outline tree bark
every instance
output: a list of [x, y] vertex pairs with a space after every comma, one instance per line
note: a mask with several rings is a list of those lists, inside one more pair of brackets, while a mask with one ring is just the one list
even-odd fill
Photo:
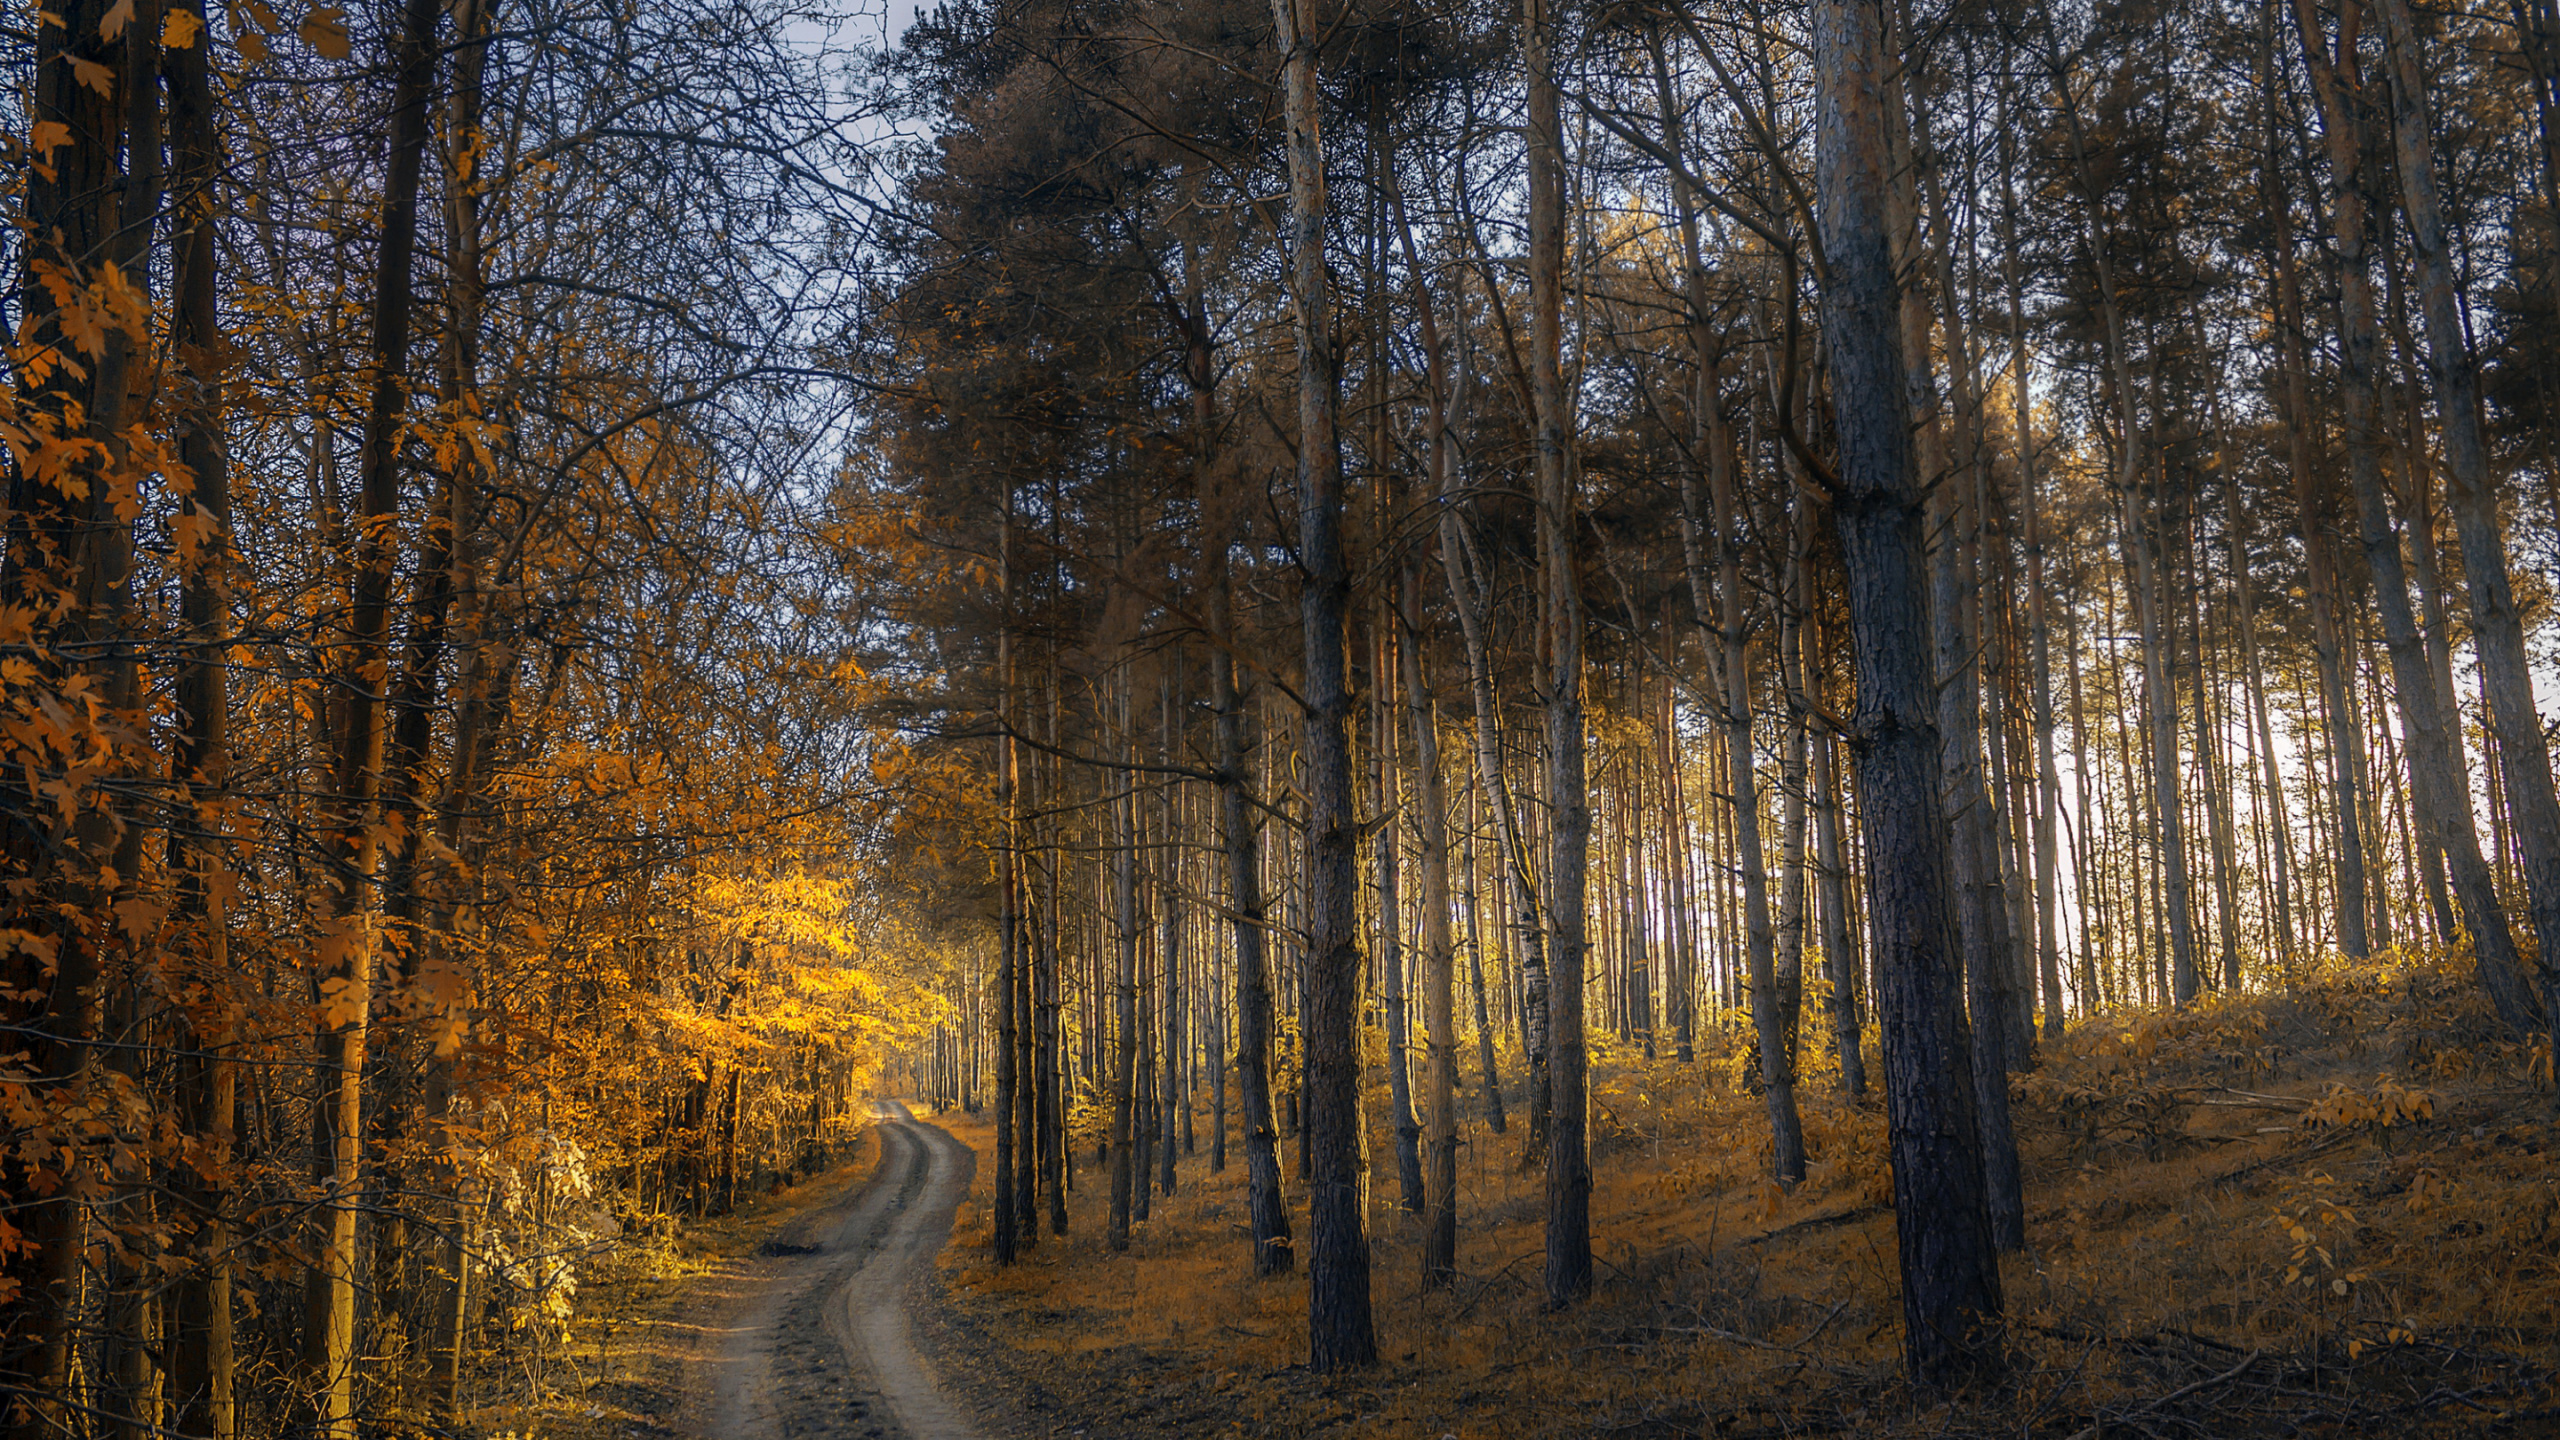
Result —
[[1319, 1374], [1374, 1365], [1377, 1353], [1370, 1298], [1364, 1141], [1359, 1102], [1357, 826], [1352, 811], [1345, 646], [1350, 584], [1341, 535], [1343, 470], [1337, 419], [1338, 381], [1323, 251], [1327, 206], [1317, 67], [1318, 33], [1306, 0], [1273, 0], [1273, 15], [1284, 66], [1284, 120], [1290, 180], [1288, 251], [1298, 356], [1298, 486], [1305, 712], [1302, 739], [1307, 797], [1305, 955], [1310, 1367]]
[[1917, 1382], [1939, 1387], [1997, 1367], [2000, 1282], [1984, 1192], [1950, 901], [1930, 650], [1921, 478], [1914, 465], [1900, 339], [1900, 295], [1891, 252], [1883, 9], [1872, 0], [1817, 0], [1809, 14], [1815, 89], [1816, 213], [1828, 263], [1821, 279], [1824, 335], [1832, 373], [1841, 472], [1834, 511], [1846, 563], [1857, 667], [1855, 733], [1877, 963], [1907, 1362]]
[[1567, 1307], [1588, 1293], [1592, 1278], [1589, 1203], [1587, 1060], [1583, 1030], [1586, 899], [1591, 814], [1587, 796], [1583, 696], [1583, 614], [1576, 540], [1579, 519], [1570, 449], [1571, 425], [1561, 366], [1565, 191], [1557, 66], [1558, 25], [1549, 0], [1523, 0], [1527, 74], [1528, 287], [1541, 625], [1546, 650], [1543, 680], [1548, 804], [1550, 810], [1547, 925], [1549, 1113], [1545, 1290], [1549, 1307]]
[[[181, 512], [197, 541], [191, 562], [181, 551], [180, 621], [188, 655], [177, 685], [181, 725], [171, 769], [199, 814], [221, 800], [229, 775], [227, 666], [233, 569], [228, 442], [224, 431], [216, 237], [222, 159], [207, 43], [168, 51], [175, 285], [171, 340], [181, 371], [183, 416], [179, 450], [189, 488]], [[236, 1027], [228, 1015], [212, 1029], [191, 1018], [180, 1042], [187, 1123], [203, 1153], [180, 1183], [186, 1207], [200, 1217], [176, 1298], [171, 1391], [175, 1406], [173, 1429], [209, 1440], [234, 1440], [237, 1430], [230, 1177], [236, 1114], [237, 1067], [213, 1059], [203, 1050], [233, 1044]], [[180, 910], [195, 930], [197, 980], [214, 992], [231, 978], [226, 905], [207, 873], [224, 863], [211, 835], [184, 826], [172, 832], [169, 863], [178, 876]], [[202, 25], [200, 0], [174, 0]]]

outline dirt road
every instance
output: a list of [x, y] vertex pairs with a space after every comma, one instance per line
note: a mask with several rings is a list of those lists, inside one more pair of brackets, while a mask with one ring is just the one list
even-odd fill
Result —
[[722, 1312], [687, 1365], [685, 1431], [708, 1440], [793, 1440], [805, 1436], [898, 1437], [904, 1440], [978, 1440], [980, 1432], [967, 1409], [948, 1398], [910, 1336], [910, 1310], [949, 1233], [976, 1159], [969, 1147], [893, 1102], [879, 1107], [880, 1158], [871, 1177], [798, 1214], [766, 1241], [758, 1255], [725, 1276], [712, 1303]]

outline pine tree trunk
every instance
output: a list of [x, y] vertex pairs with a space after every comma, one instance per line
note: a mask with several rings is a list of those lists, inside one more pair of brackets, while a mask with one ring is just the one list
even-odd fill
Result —
[[[1917, 283], [1902, 293], [1900, 318], [1909, 413], [1919, 418], [1914, 437], [1921, 474], [1947, 477], [1932, 487], [1932, 529], [1940, 538], [1930, 557], [1931, 618], [1949, 857], [1969, 1012], [1969, 1042], [1984, 1182], [1995, 1246], [2004, 1251], [2023, 1248], [2023, 1200], [2007, 1098], [2015, 1011], [1990, 795], [1983, 779], [1975, 594], [1978, 586], [1975, 495], [1979, 449], [1969, 443], [1961, 466], [1950, 454], [1935, 377], [1933, 326], [1922, 289]], [[1893, 234], [1915, 276], [1923, 259], [1934, 258], [1941, 301], [1955, 305], [1953, 268], [1942, 247], [1931, 258], [1918, 252], [1918, 200], [1909, 170], [1927, 170], [1935, 191], [1934, 168], [1917, 163], [1904, 167], [1888, 197]], [[1974, 417], [1961, 319], [1951, 310], [1947, 330], [1951, 340], [1953, 389], [1959, 424]], [[1898, 82], [1889, 85], [1888, 154], [1905, 155], [1914, 143], [1899, 124], [1908, 112]], [[1925, 130], [1916, 141], [1926, 151]]]
[[[1176, 1192], [1178, 1123], [1182, 1109], [1181, 1066], [1185, 1051], [1181, 974], [1185, 912], [1180, 895], [1181, 850], [1175, 842], [1186, 830], [1180, 789], [1169, 790], [1165, 804], [1166, 822], [1159, 904], [1159, 1020], [1154, 1033], [1160, 1034], [1157, 1095], [1159, 1119], [1155, 1184], [1168, 1197]], [[1167, 733], [1163, 761], [1170, 766], [1176, 754], [1174, 736], [1180, 698], [1169, 682], [1167, 689]]]
[[2322, 718], [2332, 754], [2332, 799], [2337, 831], [2333, 876], [2338, 949], [2358, 960], [2370, 954], [2367, 851], [2357, 803], [2362, 738], [2349, 710], [2343, 642], [2335, 609], [2341, 595], [2326, 522], [2317, 501], [2310, 443], [2311, 418], [2305, 319], [2292, 239], [2285, 159], [2278, 154], [2275, 47], [2277, 10], [2284, 0], [2268, 0], [2261, 36], [2269, 57], [2261, 72], [2261, 96], [2268, 115], [2261, 183], [2270, 252], [2287, 460], [2305, 557], [2305, 591], [2312, 619], [2312, 645], [2322, 704]]
[[1373, 838], [1378, 913], [1377, 954], [1387, 1032], [1388, 1119], [1395, 1153], [1402, 1209], [1417, 1216], [1425, 1210], [1425, 1186], [1420, 1148], [1421, 1134], [1412, 1103], [1410, 1061], [1410, 1021], [1401, 942], [1400, 798], [1397, 756], [1401, 745], [1392, 690], [1396, 662], [1391, 615], [1383, 604], [1374, 620], [1370, 680], [1370, 788], [1378, 826]]
[[2350, 101], [2327, 53], [2318, 17], [2306, 0], [2296, 0], [2297, 33], [2312, 76], [2330, 162], [2330, 212], [2339, 285], [2339, 319], [2349, 468], [2406, 741], [2413, 806], [2430, 840], [2443, 848], [2463, 923], [2472, 936], [2478, 977], [2504, 1022], [2519, 1032], [2531, 1032], [2538, 1017], [2502, 907], [2480, 854], [2464, 771], [2409, 598], [2408, 582], [2381, 472], [2376, 376], [2381, 348], [2380, 322], [2368, 268], [2366, 212], [2360, 146]]
[[1587, 1075], [1584, 1029], [1586, 897], [1591, 816], [1587, 792], [1583, 694], [1583, 617], [1577, 539], [1579, 516], [1571, 454], [1571, 423], [1562, 373], [1564, 222], [1565, 188], [1557, 65], [1558, 23], [1548, 0], [1523, 0], [1527, 83], [1528, 291], [1541, 629], [1546, 647], [1543, 687], [1549, 839], [1547, 934], [1549, 1114], [1545, 1291], [1550, 1308], [1570, 1305], [1588, 1293], [1592, 1280]]
[[2221, 432], [2217, 413], [2218, 474], [2225, 512], [2227, 559], [2234, 585], [2235, 623], [2240, 638], [2250, 712], [2249, 720], [2262, 773], [2260, 781], [2272, 833], [2272, 883], [2264, 894], [2274, 935], [2279, 974], [2291, 976], [2297, 941], [2292, 923], [2293, 881], [2286, 803], [2277, 758], [2267, 698], [2262, 655], [2258, 641], [2255, 594], [2248, 563], [2247, 524], [2237, 481], [2238, 456]]
[[1922, 482], [1913, 458], [1900, 339], [1900, 296], [1891, 247], [1883, 13], [1871, 0], [1818, 0], [1809, 13], [1815, 90], [1816, 212], [1828, 264], [1822, 279], [1823, 324], [1837, 419], [1840, 488], [1833, 507], [1846, 565], [1857, 669], [1855, 731], [1884, 1051], [1906, 1358], [1915, 1381], [1939, 1387], [1997, 1367], [2000, 1279], [1985, 1200], [1950, 897], [1928, 630]]
[[1327, 210], [1315, 28], [1301, 0], [1273, 0], [1273, 15], [1284, 66], [1284, 119], [1290, 178], [1288, 249], [1298, 358], [1298, 486], [1305, 715], [1301, 745], [1308, 802], [1306, 841], [1305, 975], [1310, 1369], [1322, 1373], [1374, 1365], [1377, 1357], [1369, 1290], [1365, 1147], [1359, 1099], [1357, 826], [1352, 813], [1345, 647], [1350, 586], [1341, 533], [1343, 475], [1337, 419], [1338, 385], [1323, 251]]
[[2057, 822], [2062, 799], [2054, 737], [2049, 606], [2038, 458], [2032, 422], [2032, 393], [2020, 273], [2014, 172], [2018, 163], [2015, 132], [2009, 122], [2008, 85], [2000, 88], [2002, 234], [2003, 270], [2011, 338], [2010, 375], [2019, 500], [2028, 573], [2029, 683], [2037, 781], [2033, 842], [2035, 872], [2034, 891], [2039, 970], [2044, 994], [2044, 1036], [2057, 1041], [2065, 1031], [2058, 936], [2059, 920]]
[[[1111, 1085], [1112, 1115], [1109, 1135], [1110, 1197], [1106, 1237], [1108, 1248], [1117, 1253], [1129, 1249], [1135, 1186], [1144, 1182], [1134, 1165], [1136, 1068], [1138, 1061], [1137, 993], [1140, 940], [1137, 873], [1138, 838], [1134, 790], [1126, 785], [1114, 804], [1116, 843], [1114, 858], [1114, 909], [1116, 938]], [[1135, 752], [1130, 727], [1127, 657], [1116, 680], [1115, 717], [1123, 749]]]
[[1457, 1068], [1446, 799], [1438, 745], [1436, 705], [1428, 683], [1423, 653], [1421, 582], [1417, 563], [1409, 557], [1399, 579], [1399, 616], [1401, 671], [1408, 726], [1412, 733], [1412, 788], [1421, 885], [1420, 971], [1422, 979], [1426, 1054], [1423, 1189], [1426, 1202], [1422, 1267], [1426, 1285], [1445, 1286], [1455, 1282], [1457, 1150], [1456, 1072]]
[[1217, 761], [1217, 796], [1234, 977], [1235, 1061], [1247, 1172], [1248, 1207], [1256, 1274], [1270, 1275], [1290, 1268], [1293, 1256], [1287, 1210], [1282, 1195], [1270, 1065], [1274, 1026], [1273, 993], [1268, 966], [1259, 838], [1248, 787], [1245, 710], [1251, 698], [1238, 684], [1231, 553], [1237, 520], [1230, 488], [1221, 482], [1214, 426], [1215, 373], [1211, 330], [1200, 296], [1195, 256], [1186, 271], [1189, 347], [1187, 369], [1193, 403], [1194, 481], [1202, 532], [1204, 610], [1211, 648], [1208, 661]]
[[[1543, 1163], [1548, 1141], [1548, 997], [1547, 940], [1530, 859], [1530, 840], [1515, 804], [1502, 752], [1501, 709], [1495, 687], [1489, 611], [1495, 577], [1475, 549], [1458, 509], [1463, 483], [1457, 446], [1447, 439], [1467, 388], [1467, 350], [1460, 348], [1457, 379], [1449, 384], [1438, 421], [1441, 507], [1438, 527], [1442, 562], [1467, 657], [1478, 779], [1494, 822], [1504, 908], [1521, 979], [1519, 1016], [1526, 1069], [1530, 1128], [1523, 1166]], [[1467, 183], [1463, 151], [1458, 159], [1457, 189], [1463, 206]], [[1424, 306], [1423, 324], [1437, 329]]]
[[2538, 946], [2540, 996], [2547, 1034], [2560, 1045], [2560, 796], [2555, 794], [2548, 742], [2535, 702], [2530, 657], [2509, 574], [2495, 478], [2482, 428], [2478, 375], [2457, 305], [2454, 263], [2441, 201], [2418, 38], [2406, 0], [2378, 0], [2391, 73], [2391, 111], [2406, 219], [2418, 266], [2419, 292], [2451, 501], [2469, 594], [2470, 616], [2496, 748], [2523, 863], [2528, 905]]
[[1014, 514], [1011, 487], [1006, 485], [998, 541], [998, 576], [1003, 598], [1003, 621], [997, 637], [998, 722], [1003, 731], [997, 739], [996, 798], [1002, 831], [999, 839], [1000, 899], [997, 966], [993, 979], [995, 1020], [995, 1144], [991, 1244], [996, 1263], [1009, 1266], [1016, 1258], [1018, 1237], [1029, 1217], [1017, 1213], [1016, 1160], [1017, 1095], [1026, 1079], [1018, 1069], [1016, 1035], [1023, 1019], [1017, 1010], [1015, 974], [1021, 964], [1020, 811], [1017, 794], [1017, 751], [1010, 731], [1015, 724], [1011, 544]]
[[[1695, 1062], [1696, 936], [1697, 917], [1691, 899], [1689, 829], [1681, 769], [1683, 758], [1677, 731], [1677, 685], [1664, 686], [1662, 710], [1656, 729], [1664, 806], [1666, 908], [1669, 913], [1672, 946], [1667, 981], [1669, 1018], [1673, 1028], [1676, 1056], [1683, 1065]], [[1664, 620], [1665, 670], [1674, 674], [1678, 628], [1671, 620], [1671, 607], [1666, 603]]]
[[1803, 978], [1802, 965], [1806, 937], [1809, 737], [1802, 667], [1806, 562], [1811, 536], [1811, 508], [1799, 494], [1790, 503], [1790, 541], [1784, 572], [1779, 651], [1786, 715], [1781, 761], [1781, 881], [1775, 969], [1782, 1007], [1781, 1026], [1791, 1076], [1799, 1060]]
[[[1428, 1199], [1423, 1266], [1426, 1284], [1446, 1284], [1455, 1278], [1456, 1061], [1445, 784], [1440, 768], [1436, 701], [1425, 680], [1419, 563], [1409, 560], [1401, 573], [1398, 616], [1408, 720], [1415, 737], [1417, 833], [1421, 845], [1426, 1044], [1430, 1047], [1425, 1191]], [[1453, 380], [1401, 192], [1390, 166], [1383, 175], [1410, 281], [1423, 354], [1429, 421], [1427, 472], [1443, 496], [1457, 483], [1457, 448], [1451, 428], [1463, 397], [1463, 377]], [[1476, 899], [1470, 810], [1467, 900], [1477, 1031], [1489, 1123], [1497, 1134], [1506, 1128], [1479, 946], [1475, 943]], [[1456, 555], [1458, 518], [1444, 505], [1437, 531], [1447, 573], [1457, 591], [1463, 557]], [[1475, 616], [1470, 654], [1481, 647], [1481, 616]], [[1483, 665], [1476, 673], [1490, 683]]]
[[[207, 44], [168, 51], [175, 286], [171, 341], [183, 373], [185, 417], [178, 450], [190, 488], [181, 503], [198, 542], [191, 562], [181, 555], [180, 620], [188, 655], [177, 685], [182, 728], [174, 747], [172, 772], [199, 806], [219, 802], [229, 771], [228, 646], [233, 568], [228, 443], [223, 427], [216, 235], [222, 158]], [[232, 1162], [238, 1067], [207, 1058], [204, 1050], [236, 1042], [228, 1029], [202, 1034], [190, 1026], [179, 1041], [186, 1124], [206, 1156], [180, 1180], [184, 1207], [199, 1217], [175, 1300], [172, 1428], [208, 1440], [233, 1440], [237, 1432], [231, 1202], [225, 1178]], [[222, 866], [223, 856], [210, 838], [172, 830], [169, 867], [178, 875], [180, 912], [193, 923], [199, 980], [218, 989], [231, 973], [226, 905], [204, 872]], [[200, 0], [176, 0], [202, 24]]]

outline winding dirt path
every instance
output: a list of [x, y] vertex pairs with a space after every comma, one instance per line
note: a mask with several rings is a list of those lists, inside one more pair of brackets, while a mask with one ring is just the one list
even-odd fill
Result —
[[910, 1335], [910, 1309], [949, 1233], [976, 1160], [971, 1148], [893, 1102], [877, 1106], [881, 1156], [870, 1178], [793, 1217], [732, 1275], [714, 1302], [725, 1312], [687, 1365], [685, 1431], [708, 1440], [795, 1440], [807, 1436], [900, 1437], [904, 1440], [980, 1440], [977, 1424], [945, 1395]]

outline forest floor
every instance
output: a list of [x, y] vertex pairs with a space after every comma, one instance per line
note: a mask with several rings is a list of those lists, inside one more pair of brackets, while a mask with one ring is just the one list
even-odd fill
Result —
[[[2426, 958], [2304, 975], [2280, 993], [2209, 997], [2184, 1011], [2087, 1020], [2014, 1082], [2031, 1248], [2006, 1262], [2008, 1379], [1956, 1397], [1917, 1395], [1898, 1379], [1899, 1307], [1881, 1113], [1840, 1103], [1826, 1063], [1808, 1057], [1804, 1101], [1813, 1172], [1792, 1195], [1768, 1183], [1764, 1102], [1739, 1087], [1739, 1034], [1717, 1032], [1692, 1066], [1612, 1050], [1593, 1067], [1596, 1294], [1560, 1315], [1541, 1307], [1543, 1176], [1518, 1164], [1526, 1125], [1491, 1134], [1464, 1096], [1459, 1283], [1441, 1290], [1419, 1284], [1419, 1224], [1399, 1208], [1392, 1151], [1372, 1155], [1373, 1288], [1383, 1364], [1369, 1373], [1320, 1380], [1304, 1371], [1304, 1278], [1255, 1281], [1247, 1270], [1240, 1152], [1210, 1175], [1206, 1114], [1172, 1197], [1157, 1196], [1124, 1255], [1103, 1246], [1108, 1184], [1084, 1148], [1066, 1236], [1045, 1235], [1023, 1263], [998, 1271], [985, 1251], [991, 1164], [981, 1164], [943, 1263], [944, 1354], [1016, 1406], [1030, 1433], [1114, 1437], [1226, 1435], [1384, 1437], [1991, 1435], [2038, 1437], [2560, 1435], [2560, 1172], [2546, 1057], [2495, 1032], [2466, 976]], [[983, 1154], [993, 1139], [984, 1116], [941, 1119]]]

